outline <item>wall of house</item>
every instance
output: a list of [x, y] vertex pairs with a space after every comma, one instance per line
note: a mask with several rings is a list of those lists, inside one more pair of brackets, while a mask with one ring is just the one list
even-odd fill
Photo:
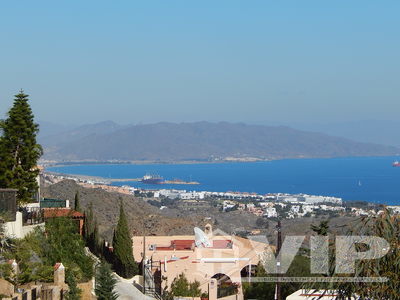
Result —
[[[39, 285], [33, 285], [29, 286], [21, 287], [21, 292], [19, 293], [13, 293], [6, 295], [10, 297], [4, 298], [1, 299], [5, 300], [20, 300], [24, 299], [29, 300], [36, 299], [40, 297], [41, 297], [41, 291], [42, 287]], [[59, 297], [57, 298], [53, 298], [54, 300], [58, 300], [61, 298]], [[43, 298], [39, 299], [45, 300], [47, 300]], [[13, 287], [12, 285], [13, 289], [14, 291], [14, 285]], [[33, 296], [36, 295], [36, 297]]]
[[216, 298], [219, 300], [243, 300], [244, 298], [242, 294], [238, 294], [234, 295], [228, 296], [221, 298]]
[[1, 278], [0, 279], [0, 293], [1, 295], [10, 296], [14, 293], [14, 286], [9, 282]]
[[92, 280], [91, 281], [83, 283], [79, 283], [78, 286], [82, 291], [81, 300], [92, 300], [94, 296], [93, 293], [93, 286], [94, 284]]
[[[211, 237], [211, 240], [229, 240], [233, 242], [232, 248], [216, 249], [218, 248], [194, 248], [191, 250], [157, 250], [157, 248], [150, 250], [150, 245], [157, 245], [157, 247], [166, 247], [171, 244], [171, 240], [194, 240], [195, 236], [150, 236], [146, 237], [146, 257], [161, 262], [161, 276], [169, 278], [162, 281], [162, 290], [166, 287], [169, 289], [172, 282], [179, 274], [184, 273], [188, 281], [192, 282], [196, 280], [200, 282], [200, 288], [203, 292], [207, 292], [209, 282], [213, 276], [220, 273], [229, 276], [232, 282], [241, 283], [241, 270], [249, 265], [257, 265], [259, 261], [259, 254], [264, 253], [267, 246], [266, 244], [230, 235], [225, 236], [220, 236]], [[133, 253], [136, 261], [140, 262], [142, 258], [143, 246], [143, 237], [137, 236], [133, 236]], [[233, 262], [217, 262], [220, 258], [239, 258], [241, 259]], [[201, 262], [203, 258], [217, 259], [216, 262]], [[239, 294], [243, 293], [240, 285], [239, 290]]]
[[21, 212], [16, 212], [16, 216], [15, 221], [11, 222], [8, 222], [4, 223], [4, 232], [6, 236], [16, 238], [23, 238], [37, 227], [44, 226], [44, 223], [38, 224], [33, 225], [23, 226], [23, 217]]

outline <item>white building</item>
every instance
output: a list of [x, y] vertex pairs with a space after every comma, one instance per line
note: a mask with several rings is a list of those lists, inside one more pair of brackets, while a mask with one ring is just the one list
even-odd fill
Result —
[[278, 217], [278, 215], [275, 207], [267, 207], [265, 210], [264, 216], [270, 218]]
[[172, 199], [178, 199], [179, 197], [180, 192], [187, 192], [184, 190], [180, 191], [176, 190], [171, 190], [163, 189], [159, 191], [159, 196], [163, 196]]
[[310, 205], [304, 205], [302, 206], [304, 214], [311, 213], [313, 213], [316, 209], [320, 208], [318, 206]]
[[387, 206], [387, 208], [393, 212], [395, 214], [400, 214], [400, 206]]
[[224, 200], [226, 201], [223, 201], [223, 211], [227, 211], [225, 210], [230, 209], [234, 207], [235, 207], [236, 203], [228, 200]]
[[341, 198], [326, 196], [319, 196], [303, 194], [298, 196], [300, 201], [304, 201], [306, 203], [312, 204], [323, 203], [327, 203], [342, 204], [342, 200]]
[[23, 238], [30, 233], [33, 232], [36, 227], [44, 227], [45, 223], [41, 223], [32, 225], [24, 225], [23, 222], [23, 214], [20, 212], [16, 212], [15, 221], [7, 222], [6, 221], [3, 225], [4, 233], [7, 237], [20, 239]]
[[179, 195], [179, 199], [185, 200], [196, 199], [204, 199], [205, 195], [205, 193], [203, 192], [189, 191], [191, 192], [180, 192]]

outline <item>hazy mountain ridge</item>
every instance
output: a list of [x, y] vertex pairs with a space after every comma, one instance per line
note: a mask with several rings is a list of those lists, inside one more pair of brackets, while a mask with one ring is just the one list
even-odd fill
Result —
[[[51, 123], [40, 123], [39, 141], [43, 146], [47, 147], [51, 147], [63, 145], [94, 134], [104, 134], [109, 133], [124, 127], [112, 121], [105, 121], [94, 124], [89, 124], [83, 125], [76, 127], [71, 127], [62, 131], [61, 129], [66, 127], [57, 126], [54, 128], [49, 129], [48, 126], [56, 126]], [[51, 132], [51, 134], [47, 133]]]
[[70, 160], [141, 160], [164, 161], [197, 160], [205, 160], [230, 157], [253, 157], [267, 159], [307, 157], [369, 156], [394, 155], [400, 153], [399, 149], [395, 147], [356, 142], [343, 138], [331, 136], [319, 133], [296, 130], [289, 127], [279, 126], [248, 125], [240, 123], [229, 123], [225, 122], [215, 123], [204, 122], [188, 123], [161, 123], [142, 125], [121, 126], [113, 122], [104, 122], [96, 124], [88, 125], [60, 134], [44, 137], [45, 159]]
[[355, 141], [400, 147], [400, 121], [367, 120], [362, 120], [360, 121], [334, 122], [318, 123], [293, 123], [288, 126], [307, 131], [319, 132], [335, 136], [344, 137]]

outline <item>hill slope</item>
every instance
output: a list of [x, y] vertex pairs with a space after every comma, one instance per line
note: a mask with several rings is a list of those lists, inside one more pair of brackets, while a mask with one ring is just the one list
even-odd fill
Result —
[[131, 232], [136, 235], [143, 234], [143, 221], [146, 217], [146, 232], [149, 234], [163, 235], [184, 234], [189, 234], [193, 232], [194, 222], [194, 218], [188, 219], [181, 217], [165, 217], [160, 215], [160, 210], [157, 208], [148, 204], [144, 200], [128, 195], [108, 192], [101, 189], [90, 189], [77, 185], [74, 181], [66, 180], [55, 184], [44, 187], [42, 191], [42, 196], [52, 198], [69, 200], [73, 207], [73, 200], [76, 192], [79, 191], [81, 207], [85, 210], [88, 209], [89, 203], [92, 203], [94, 213], [97, 219], [101, 236], [111, 242], [113, 231], [118, 221], [120, 201], [123, 201]]
[[[45, 145], [45, 158], [52, 159], [75, 160], [149, 160], [158, 161], [207, 160], [215, 158], [238, 157], [254, 157], [266, 159], [306, 157], [372, 156], [393, 155], [400, 153], [399, 149], [395, 147], [356, 142], [343, 138], [335, 137], [324, 134], [297, 130], [287, 127], [281, 127], [223, 123], [196, 122], [198, 123], [162, 123], [121, 127], [112, 125], [105, 130], [100, 125], [98, 130], [92, 130], [85, 134], [75, 130], [75, 134], [65, 133], [69, 138], [60, 143], [60, 136], [52, 141], [48, 138]], [[97, 128], [93, 124], [91, 128]]]

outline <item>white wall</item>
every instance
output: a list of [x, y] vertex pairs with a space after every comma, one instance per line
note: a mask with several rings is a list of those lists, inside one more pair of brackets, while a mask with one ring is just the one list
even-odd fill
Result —
[[23, 222], [22, 213], [17, 211], [16, 216], [16, 220], [12, 222], [8, 222], [4, 223], [4, 232], [6, 236], [14, 238], [23, 238], [37, 227], [44, 226], [44, 223], [26, 226], [23, 226]]

